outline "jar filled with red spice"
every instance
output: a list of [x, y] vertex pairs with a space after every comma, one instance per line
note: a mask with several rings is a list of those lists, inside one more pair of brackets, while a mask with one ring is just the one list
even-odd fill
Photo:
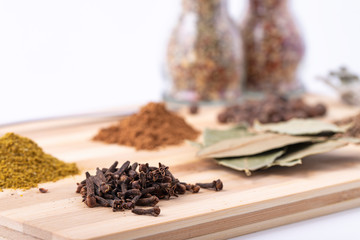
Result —
[[246, 76], [245, 84], [248, 91], [263, 92], [278, 92], [287, 93], [301, 89], [301, 85], [298, 79], [297, 72], [299, 64], [304, 54], [304, 45], [298, 29], [288, 8], [288, 0], [249, 0], [249, 5], [246, 16], [240, 25], [240, 29], [243, 37], [245, 58]]
[[166, 70], [167, 84], [165, 92], [165, 99], [169, 101], [182, 102], [214, 102], [229, 101], [237, 99], [240, 95], [242, 86], [241, 83], [243, 72], [243, 65], [242, 42], [236, 26], [230, 17], [227, 10], [227, 0], [182, 0], [182, 11], [179, 20], [172, 33], [168, 44], [166, 60]]

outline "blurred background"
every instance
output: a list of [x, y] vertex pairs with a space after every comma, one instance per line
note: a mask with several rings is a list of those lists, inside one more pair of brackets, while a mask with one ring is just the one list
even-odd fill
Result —
[[[161, 100], [164, 82], [161, 70], [169, 37], [181, 11], [181, 0], [166, 0], [98, 1], [86, 0], [39, 1], [13, 0], [0, 2], [0, 79], [1, 83], [0, 104], [0, 124], [26, 120], [90, 112], [135, 104], [143, 104], [151, 100]], [[334, 94], [332, 89], [315, 79], [315, 75], [326, 75], [330, 69], [336, 69], [340, 66], [346, 66], [355, 73], [359, 73], [360, 63], [358, 59], [360, 36], [359, 30], [360, 20], [360, 2], [353, 0], [289, 0], [292, 13], [296, 19], [306, 45], [306, 54], [300, 68], [299, 76], [308, 91], [330, 95]], [[237, 24], [246, 12], [247, 0], [229, 0], [229, 12]]]

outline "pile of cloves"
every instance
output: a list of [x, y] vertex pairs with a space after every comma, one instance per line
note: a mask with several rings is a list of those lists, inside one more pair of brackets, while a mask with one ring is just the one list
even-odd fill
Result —
[[[141, 215], [147, 214], [148, 215], [158, 216], [160, 213], [160, 208], [156, 205], [160, 199], [169, 199], [173, 196], [177, 198], [179, 194], [183, 194], [187, 191], [194, 193], [199, 192], [200, 188], [211, 188], [217, 191], [222, 190], [223, 184], [220, 179], [214, 181], [210, 183], [198, 183], [194, 185], [181, 182], [173, 176], [168, 167], [160, 163], [158, 167], [151, 167], [148, 163], [144, 164], [139, 164], [136, 162], [131, 165], [127, 160], [121, 167], [117, 168], [118, 163], [117, 161], [108, 168], [96, 169], [96, 175], [92, 176], [86, 171], [86, 179], [78, 184], [76, 192], [81, 194], [86, 205], [91, 208], [97, 206], [111, 207], [115, 211], [123, 211], [131, 208], [133, 213]], [[135, 208], [135, 206], [142, 206], [153, 207], [147, 209]]]
[[289, 98], [283, 95], [275, 95], [267, 95], [263, 100], [248, 100], [240, 104], [227, 107], [221, 112], [218, 115], [218, 122], [223, 123], [238, 123], [245, 122], [252, 125], [256, 119], [261, 123], [275, 123], [283, 121], [287, 121], [293, 118], [301, 118], [303, 119], [324, 116], [326, 113], [326, 106], [320, 103], [313, 105], [309, 105], [301, 98]]

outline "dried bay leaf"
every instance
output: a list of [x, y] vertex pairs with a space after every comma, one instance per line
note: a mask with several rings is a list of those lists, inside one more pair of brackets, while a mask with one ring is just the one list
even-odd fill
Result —
[[307, 144], [300, 147], [295, 146], [299, 148], [296, 150], [292, 150], [288, 149], [287, 153], [277, 159], [276, 162], [280, 162], [284, 163], [289, 162], [306, 157], [312, 155], [328, 152], [347, 145], [348, 143], [344, 141], [340, 140], [330, 140], [328, 141], [310, 144]]
[[204, 146], [209, 146], [216, 143], [226, 139], [236, 138], [240, 138], [246, 136], [254, 135], [254, 133], [250, 133], [245, 126], [240, 126], [226, 130], [206, 129], [205, 128], [204, 135]]
[[261, 133], [256, 135], [246, 136], [239, 138], [227, 139], [206, 147], [198, 151], [197, 156], [204, 158], [208, 157], [211, 158], [215, 158], [236, 157], [253, 155], [269, 151], [273, 149], [277, 149], [283, 147], [294, 144], [305, 142], [319, 141], [321, 139], [308, 136], [295, 136], [285, 135], [270, 133]]
[[239, 171], [245, 171], [246, 175], [249, 176], [251, 175], [251, 171], [253, 171], [264, 168], [270, 167], [276, 159], [285, 153], [285, 149], [276, 149], [278, 150], [274, 150], [256, 155], [244, 157], [232, 158], [226, 158], [216, 159], [219, 164]]
[[346, 132], [352, 127], [354, 126], [354, 122], [352, 122], [347, 124], [341, 125], [337, 125], [342, 131], [343, 132], [345, 133]]
[[239, 125], [232, 128], [225, 130], [209, 129], [205, 129], [203, 135], [204, 143], [201, 143], [189, 140], [186, 140], [187, 143], [196, 148], [201, 149], [205, 146], [208, 146], [226, 139], [243, 137], [246, 136], [253, 135], [255, 134], [248, 131], [248, 127], [244, 125]]
[[203, 144], [198, 142], [189, 140], [185, 140], [185, 142], [187, 142], [190, 146], [200, 149], [201, 149], [205, 146]]
[[270, 165], [273, 166], [277, 166], [290, 167], [300, 164], [302, 164], [302, 160], [300, 159], [297, 159], [293, 160], [276, 160]]
[[274, 132], [283, 134], [296, 135], [317, 135], [323, 133], [333, 133], [344, 132], [344, 129], [334, 124], [321, 121], [312, 119], [293, 119], [288, 121], [284, 122], [268, 124], [262, 124], [258, 122], [254, 122], [254, 130], [261, 132]]
[[352, 144], [360, 144], [360, 138], [350, 137], [341, 137], [338, 139]]

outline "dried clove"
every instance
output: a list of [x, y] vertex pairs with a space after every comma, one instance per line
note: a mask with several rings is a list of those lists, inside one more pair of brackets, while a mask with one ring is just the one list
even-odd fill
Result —
[[39, 192], [42, 193], [47, 193], [48, 191], [48, 189], [43, 188], [39, 188]]
[[138, 215], [151, 215], [157, 217], [160, 213], [160, 208], [157, 206], [155, 206], [155, 207], [147, 209], [142, 209], [137, 208], [132, 210], [132, 212]]
[[96, 200], [98, 204], [105, 207], [109, 207], [111, 206], [109, 201], [99, 196], [95, 196]]
[[200, 186], [191, 184], [181, 183], [185, 185], [187, 191], [192, 191], [194, 193], [198, 193], [200, 190]]
[[82, 188], [83, 188], [84, 185], [85, 187], [85, 184], [79, 183], [77, 183], [77, 186], [76, 193], [80, 193]]
[[104, 194], [110, 191], [111, 189], [111, 188], [108, 184], [104, 183], [106, 182], [106, 179], [102, 172], [101, 171], [101, 175], [98, 170], [96, 175], [92, 177], [95, 185], [96, 185], [97, 188], [96, 189], [97, 192], [100, 192]]
[[175, 185], [176, 187], [175, 189], [176, 193], [181, 194], [185, 194], [186, 190], [186, 186], [184, 184], [178, 183]]
[[141, 189], [141, 185], [139, 180], [135, 180], [137, 181], [132, 181], [131, 186], [133, 189]]
[[144, 164], [140, 164], [139, 167], [139, 172], [142, 172], [147, 173], [149, 168], [149, 167], [148, 163]]
[[106, 179], [103, 171], [98, 168], [96, 170], [96, 175], [101, 181], [106, 182]]
[[130, 161], [127, 161], [115, 172], [114, 173], [115, 176], [121, 176], [126, 169], [127, 169], [130, 164]]
[[116, 166], [118, 165], [118, 161], [115, 161], [106, 172], [105, 174], [106, 175], [104, 176], [109, 175], [115, 172], [116, 170]]
[[151, 197], [143, 198], [139, 199], [136, 203], [137, 206], [154, 206], [159, 202], [159, 198], [155, 196], [149, 196]]
[[196, 185], [191, 185], [191, 189], [193, 193], [198, 193], [200, 190], [200, 186]]
[[88, 195], [85, 200], [86, 201], [84, 201], [87, 206], [91, 208], [95, 207], [96, 205], [96, 200], [95, 195]]
[[103, 194], [103, 197], [106, 199], [115, 199], [114, 195], [110, 194]]
[[87, 206], [91, 208], [96, 206], [95, 189], [94, 185], [93, 178], [88, 172], [86, 172], [87, 180], [86, 178], [86, 183], [87, 193], [85, 202]]
[[129, 189], [131, 190], [127, 190], [124, 194], [125, 197], [130, 196], [132, 196], [141, 195], [141, 191], [138, 189]]
[[86, 186], [83, 186], [80, 192], [80, 194], [84, 197], [86, 197], [87, 193]]
[[149, 194], [155, 192], [157, 190], [158, 186], [157, 187], [157, 188], [153, 186], [154, 187], [149, 187], [141, 190], [142, 195]]
[[195, 184], [202, 188], [211, 188], [209, 189], [213, 188], [217, 191], [219, 191], [223, 189], [223, 184], [221, 180], [219, 179], [217, 180], [212, 181], [214, 182], [208, 183], [197, 183]]
[[119, 210], [122, 211], [124, 210], [124, 202], [120, 199], [114, 199], [116, 200], [111, 200], [110, 203], [114, 212]]

